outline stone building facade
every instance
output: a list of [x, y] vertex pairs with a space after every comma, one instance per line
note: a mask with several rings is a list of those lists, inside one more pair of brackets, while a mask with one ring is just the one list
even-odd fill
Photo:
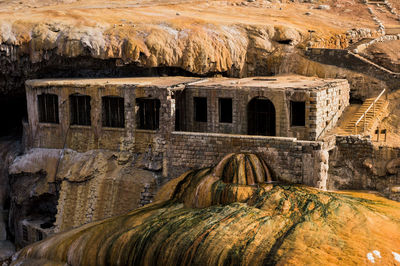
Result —
[[136, 154], [147, 154], [158, 166], [153, 168], [162, 171], [164, 177], [173, 177], [188, 169], [215, 162], [228, 152], [252, 152], [259, 153], [270, 159], [272, 168], [280, 178], [290, 182], [303, 183], [324, 188], [326, 176], [323, 146], [318, 139], [326, 131], [334, 126], [345, 108], [349, 103], [349, 86], [346, 80], [313, 78], [298, 76], [278, 76], [237, 79], [229, 78], [202, 79], [187, 77], [168, 77], [105, 79], [34, 80], [26, 81], [29, 120], [26, 135], [28, 146], [47, 148], [69, 148], [79, 151], [94, 149], [118, 150]]
[[[195, 78], [176, 77], [172, 78], [137, 78], [115, 79], [81, 79], [59, 80], [30, 80], [26, 82], [26, 88], [28, 107], [28, 146], [32, 147], [53, 148], [69, 148], [79, 151], [84, 151], [95, 149], [119, 150], [124, 138], [136, 144], [136, 148], [140, 150], [145, 147], [147, 143], [153, 139], [165, 137], [165, 133], [174, 129], [169, 127], [173, 122], [171, 117], [173, 108], [172, 93], [173, 88], [189, 82], [197, 81]], [[158, 112], [158, 128], [150, 129], [143, 129], [139, 127], [138, 100], [157, 100], [161, 103]], [[73, 99], [79, 97], [87, 97], [88, 101], [77, 101], [79, 106], [77, 113], [86, 113], [87, 119], [73, 123]], [[106, 120], [104, 110], [111, 114], [111, 120], [117, 123], [113, 124]], [[41, 96], [46, 97], [40, 103], [39, 100]], [[79, 109], [86, 104], [91, 107]], [[105, 104], [109, 104], [110, 108], [106, 110]], [[41, 113], [47, 114], [41, 117]], [[56, 101], [54, 105], [52, 98]], [[120, 112], [121, 116], [115, 114]]]
[[[262, 77], [238, 79], [226, 78], [216, 78], [192, 84], [188, 84], [177, 100], [176, 106], [180, 106], [180, 101], [184, 102], [180, 117], [183, 125], [181, 131], [224, 133], [247, 135], [261, 135], [287, 137], [292, 137], [303, 140], [317, 140], [323, 132], [330, 129], [334, 126], [344, 110], [349, 105], [349, 86], [346, 80], [321, 79], [298, 76], [283, 76], [281, 77]], [[206, 99], [207, 105], [207, 121], [196, 121], [196, 99]], [[222, 121], [223, 109], [223, 100], [232, 102], [230, 112], [231, 120]], [[266, 121], [267, 127], [256, 123]], [[265, 118], [263, 113], [272, 118]], [[268, 109], [262, 110], [266, 104]]]

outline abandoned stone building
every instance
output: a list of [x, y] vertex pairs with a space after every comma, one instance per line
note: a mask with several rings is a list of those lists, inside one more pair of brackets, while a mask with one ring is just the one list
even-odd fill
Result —
[[299, 182], [315, 186], [322, 186], [323, 174], [320, 165], [325, 163], [322, 154], [324, 150], [323, 143], [319, 141], [320, 136], [334, 126], [349, 102], [349, 86], [347, 80], [335, 79], [324, 79], [291, 75], [286, 76], [245, 78], [241, 79], [228, 78], [156, 77], [108, 79], [73, 79], [31, 80], [26, 82], [29, 119], [25, 132], [28, 147], [55, 148], [68, 148], [80, 151], [93, 149], [126, 150], [135, 153], [151, 153], [154, 160], [158, 160], [164, 176], [172, 177], [190, 168], [211, 165], [230, 152], [257, 152], [267, 157], [276, 175], [285, 180], [292, 182]]
[[[156, 171], [165, 178], [173, 178], [190, 169], [210, 166], [221, 160], [225, 155], [233, 152], [256, 153], [263, 157], [274, 175], [278, 180], [325, 188], [327, 183], [330, 144], [320, 140], [325, 132], [333, 128], [349, 103], [349, 83], [344, 79], [324, 79], [292, 75], [284, 76], [245, 78], [241, 79], [225, 78], [159, 77], [92, 79], [54, 79], [30, 80], [25, 83], [28, 106], [28, 122], [24, 124], [24, 141], [27, 148], [39, 148], [70, 149], [82, 152], [94, 149], [116, 150], [118, 154], [130, 154], [133, 158], [146, 157], [151, 164], [145, 166], [146, 170]], [[16, 237], [22, 246], [44, 238], [55, 230], [54, 225], [48, 226], [48, 216], [23, 219], [19, 222]], [[62, 212], [57, 214], [55, 225], [63, 225], [63, 215], [70, 217]], [[59, 205], [75, 203], [61, 197]], [[64, 152], [60, 151], [59, 163]], [[143, 194], [152, 195], [149, 190]], [[63, 195], [69, 190], [67, 185]]]

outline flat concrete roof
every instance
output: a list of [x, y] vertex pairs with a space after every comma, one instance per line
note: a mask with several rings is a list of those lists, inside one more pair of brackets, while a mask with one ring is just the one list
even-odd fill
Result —
[[344, 79], [334, 79], [326, 78], [324, 79], [316, 77], [310, 77], [298, 75], [280, 75], [278, 76], [274, 76], [252, 77], [239, 79], [233, 78], [210, 78], [204, 81], [201, 81], [194, 84], [189, 84], [188, 88], [189, 87], [196, 88], [213, 88], [217, 87], [229, 89], [252, 87], [257, 88], [282, 89], [312, 90], [321, 90], [326, 89], [327, 86], [331, 86], [348, 82]]
[[78, 87], [91, 86], [122, 85], [136, 85], [137, 87], [148, 86], [164, 87], [167, 88], [172, 86], [176, 86], [182, 84], [190, 83], [201, 80], [200, 78], [191, 77], [173, 76], [169, 76], [167, 77], [141, 77], [119, 78], [78, 78], [56, 79], [41, 79], [27, 80], [26, 85], [33, 87], [56, 86], [74, 86]]
[[278, 76], [269, 76], [242, 78], [226, 78], [222, 77], [214, 78], [201, 78], [177, 76], [159, 77], [143, 77], [121, 78], [82, 78], [60, 79], [45, 79], [27, 80], [25, 84], [32, 87], [65, 86], [86, 87], [84, 86], [131, 85], [141, 87], [153, 86], [161, 88], [166, 88], [180, 85], [181, 84], [187, 84], [189, 88], [194, 88], [213, 89], [217, 88], [224, 89], [237, 89], [249, 87], [259, 88], [278, 89], [313, 90], [322, 90], [329, 86], [334, 86], [338, 84], [348, 82], [344, 79], [326, 79], [296, 75], [280, 75]]

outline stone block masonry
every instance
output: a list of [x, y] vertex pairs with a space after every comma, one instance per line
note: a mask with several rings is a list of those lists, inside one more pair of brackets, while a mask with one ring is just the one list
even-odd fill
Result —
[[[263, 156], [279, 179], [287, 182], [300, 183], [325, 189], [328, 156], [318, 139], [324, 132], [334, 126], [345, 108], [349, 103], [349, 83], [343, 79], [324, 79], [289, 75], [270, 78], [258, 77], [239, 79], [221, 78], [199, 79], [187, 77], [156, 77], [150, 78], [39, 80], [26, 81], [29, 121], [25, 128], [28, 147], [56, 148], [69, 148], [80, 152], [95, 149], [120, 150], [118, 162], [127, 162], [132, 157], [142, 158], [140, 165], [145, 169], [162, 172], [163, 177], [174, 178], [188, 169], [211, 166], [230, 153], [242, 152], [257, 153]], [[141, 202], [145, 205], [150, 199], [150, 191], [143, 191]], [[79, 196], [79, 184], [63, 184], [67, 186], [73, 186]], [[77, 117], [89, 122], [75, 124]], [[96, 214], [89, 214], [86, 219], [91, 220]], [[223, 108], [222, 99], [229, 103]], [[88, 204], [97, 201], [94, 196]], [[209, 133], [198, 133], [193, 131], [201, 131]]]
[[[305, 54], [312, 60], [324, 64], [333, 65], [339, 67], [344, 68], [358, 72], [382, 81], [383, 81], [390, 90], [394, 90], [398, 89], [398, 85], [400, 80], [400, 73], [396, 73], [385, 68], [363, 57], [348, 50], [315, 48], [310, 48]], [[372, 97], [378, 94], [383, 89], [380, 87], [376, 89], [375, 87], [376, 91], [369, 91], [367, 98], [368, 97]], [[362, 88], [365, 90], [369, 90], [368, 86], [367, 88]]]
[[329, 162], [329, 178], [327, 184], [327, 189], [347, 189], [358, 190], [362, 189], [371, 190], [375, 190], [386, 194], [391, 187], [400, 185], [400, 148], [396, 147], [379, 146], [373, 143], [369, 137], [363, 137], [356, 135], [351, 136], [336, 136], [336, 147], [330, 151]]
[[213, 165], [220, 161], [226, 154], [233, 153], [253, 153], [260, 154], [266, 161], [274, 174], [279, 180], [294, 183], [300, 183], [325, 189], [326, 175], [328, 160], [327, 152], [323, 148], [323, 143], [316, 141], [300, 141], [295, 138], [273, 137], [209, 133], [177, 132], [172, 132], [167, 155], [169, 164], [169, 176], [177, 176], [190, 169], [194, 169]]

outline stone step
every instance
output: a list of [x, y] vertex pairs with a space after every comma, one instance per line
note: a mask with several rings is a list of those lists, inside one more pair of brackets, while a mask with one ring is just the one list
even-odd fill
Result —
[[[386, 107], [387, 103], [383, 98], [379, 99], [375, 104], [375, 108], [373, 107], [365, 114], [365, 113], [372, 103], [375, 101], [375, 98], [369, 98], [364, 101], [362, 106], [355, 112], [346, 124], [342, 127], [345, 132], [352, 133], [356, 133], [356, 127], [355, 125], [358, 120], [357, 131], [358, 132], [365, 129], [367, 133], [374, 124], [376, 120], [380, 118], [381, 114]], [[359, 120], [364, 114], [366, 115], [359, 121]]]

